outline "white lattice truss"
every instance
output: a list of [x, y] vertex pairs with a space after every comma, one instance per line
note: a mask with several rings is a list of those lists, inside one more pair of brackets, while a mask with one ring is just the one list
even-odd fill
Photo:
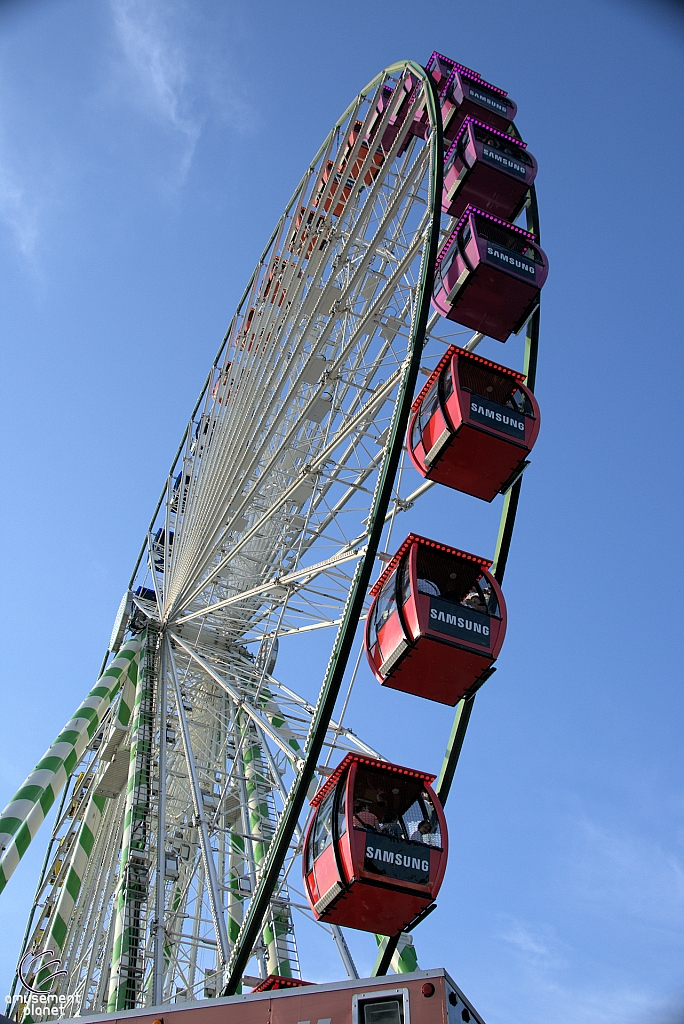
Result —
[[[33, 954], [55, 947], [54, 912], [68, 877], [86, 810], [94, 794], [104, 798], [102, 812], [58, 953], [66, 974], [52, 990], [69, 997], [69, 1014], [215, 994], [301, 755], [314, 707], [278, 677], [274, 656], [292, 636], [327, 629], [332, 643], [357, 561], [364, 551], [369, 507], [385, 448], [415, 306], [419, 265], [428, 221], [428, 145], [407, 135], [410, 116], [379, 165], [374, 145], [363, 147], [383, 83], [378, 82], [349, 109], [311, 166], [269, 243], [216, 359], [171, 470], [126, 606], [133, 628], [148, 627], [145, 651], [149, 706], [126, 729], [117, 724], [117, 705], [112, 706], [78, 770], [57, 820], [26, 949]], [[255, 973], [300, 974], [293, 920], [312, 920], [300, 883], [301, 826], [295, 836], [253, 960]], [[340, 721], [332, 721], [326, 740], [327, 761], [350, 749], [380, 756]], [[429, 325], [424, 357], [429, 372], [453, 336], [435, 316]], [[416, 497], [401, 495], [401, 471], [387, 524]], [[398, 88], [373, 137], [380, 138], [394, 115], [402, 90]], [[347, 971], [355, 970], [339, 930], [332, 930]], [[318, 689], [304, 656], [300, 672], [307, 693]], [[330, 189], [345, 186], [349, 194], [339, 215]], [[132, 840], [124, 839], [126, 807], [133, 815]], [[362, 122], [350, 150], [344, 148], [356, 120]], [[356, 174], [347, 178], [337, 170], [343, 157]], [[126, 952], [116, 948], [122, 934], [134, 937]]]

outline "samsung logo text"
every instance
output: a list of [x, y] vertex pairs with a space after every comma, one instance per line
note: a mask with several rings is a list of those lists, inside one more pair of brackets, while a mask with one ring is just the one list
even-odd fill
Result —
[[507, 104], [489, 95], [470, 86], [469, 93], [471, 99], [484, 105], [505, 115], [507, 114], [508, 110]]
[[511, 253], [502, 250], [491, 244], [487, 244], [487, 255], [529, 275], [534, 278], [535, 274], [535, 266], [533, 262], [524, 260]]
[[483, 156], [492, 162], [498, 163], [505, 168], [514, 172], [522, 177], [526, 177], [526, 169], [523, 164], [485, 145], [483, 148]]
[[471, 411], [499, 423], [512, 426], [524, 433], [525, 429], [525, 421], [504, 413], [496, 412], [481, 405], [475, 401], [471, 401]]
[[488, 636], [490, 632], [489, 626], [471, 620], [465, 617], [443, 612], [432, 608], [429, 613], [432, 620], [443, 621], [448, 624], [457, 626], [463, 629], [470, 630]]
[[391, 851], [376, 849], [371, 846], [367, 846], [365, 853], [367, 858], [375, 861], [388, 863], [425, 872], [429, 871], [429, 860], [423, 859]]

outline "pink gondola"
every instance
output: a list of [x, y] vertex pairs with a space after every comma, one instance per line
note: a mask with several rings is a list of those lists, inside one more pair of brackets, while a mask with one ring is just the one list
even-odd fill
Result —
[[539, 294], [548, 274], [547, 258], [531, 233], [472, 206], [468, 206], [437, 257], [432, 302], [434, 307], [447, 318], [502, 342], [520, 329], [539, 303]]
[[459, 218], [469, 204], [508, 221], [514, 221], [523, 206], [537, 172], [537, 163], [533, 156], [527, 152], [525, 143], [495, 129], [481, 121], [469, 116], [464, 121], [445, 158], [442, 210], [452, 216]]

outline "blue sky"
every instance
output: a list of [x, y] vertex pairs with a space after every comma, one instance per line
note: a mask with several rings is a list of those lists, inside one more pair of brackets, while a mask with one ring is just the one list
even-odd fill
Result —
[[[438, 910], [416, 934], [421, 966], [445, 966], [491, 1024], [668, 1022], [684, 1003], [684, 796], [681, 602], [682, 214], [684, 27], [669, 7], [607, 0], [393, 3], [255, 2], [248, 7], [215, 0], [33, 0], [0, 5], [0, 256], [4, 467], [0, 798], [7, 801], [93, 683], [137, 551], [184, 424], [255, 261], [307, 164], [343, 108], [376, 72], [399, 58], [425, 59], [437, 48], [508, 90], [519, 105], [518, 126], [538, 160], [542, 242], [552, 267], [544, 295], [538, 386], [543, 425], [523, 495], [505, 587], [511, 625], [496, 674], [479, 695], [449, 805], [451, 859]], [[351, 710], [350, 724], [391, 759], [437, 771], [451, 720], [443, 709], [377, 688], [368, 674]], [[498, 510], [434, 489], [404, 526], [484, 555], [493, 553]], [[0, 900], [0, 990], [8, 986], [47, 835], [37, 839]], [[332, 953], [303, 948], [304, 977], [324, 981], [340, 974]], [[484, 343], [482, 353], [519, 366], [520, 342]], [[370, 948], [354, 939], [360, 967], [371, 968]]]

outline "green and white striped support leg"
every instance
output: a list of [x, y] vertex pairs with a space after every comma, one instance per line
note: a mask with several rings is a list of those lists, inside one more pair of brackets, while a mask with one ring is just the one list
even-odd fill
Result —
[[[52, 949], [57, 956], [61, 956], [75, 904], [77, 900], [93, 846], [99, 830], [107, 798], [103, 796], [92, 795], [89, 801], [69, 867], [65, 883], [62, 887], [59, 899], [52, 918], [47, 940], [43, 945], [46, 949]], [[36, 984], [40, 989], [43, 979], [42, 975], [48, 980], [53, 968], [48, 968], [43, 971], [39, 971], [36, 977]], [[46, 980], [46, 988], [50, 988], [50, 981]]]
[[141, 908], [147, 897], [146, 863], [144, 846], [149, 808], [156, 649], [158, 634], [154, 631], [147, 631], [136, 690], [131, 731], [131, 745], [118, 884], [114, 902], [113, 919], [114, 937], [108, 999], [108, 1012], [134, 1008], [136, 1000]]
[[[411, 934], [402, 933], [395, 952], [390, 963], [391, 968], [396, 974], [409, 973], [419, 970], [417, 956]], [[381, 961], [388, 940], [386, 936], [376, 934], [376, 941], [379, 947], [376, 963], [371, 974], [372, 977], [376, 976], [376, 972]]]
[[398, 974], [407, 973], [411, 973], [419, 969], [416, 950], [413, 941], [412, 936], [407, 934], [402, 934], [399, 941], [397, 949], [392, 959], [391, 964], [392, 969]]
[[130, 671], [124, 682], [115, 716], [112, 722], [112, 732], [118, 729], [127, 730], [131, 722], [131, 718], [133, 713], [138, 674], [138, 667], [137, 660], [134, 669]]
[[[245, 843], [243, 837], [231, 831], [230, 836], [228, 871], [228, 902], [227, 906], [228, 920], [228, 936], [232, 947], [239, 933], [243, 917], [243, 905], [245, 897], [240, 888], [240, 880], [243, 876], [245, 865]], [[236, 993], [240, 995], [241, 985]]]
[[[71, 918], [77, 901], [93, 847], [99, 831], [107, 799], [106, 797], [93, 795], [89, 801], [74, 849], [68, 866], [65, 884], [62, 888], [47, 936], [41, 945], [46, 949], [50, 948], [60, 956], [63, 952]], [[124, 731], [128, 728], [133, 710], [137, 680], [137, 662], [133, 661], [123, 683], [118, 700], [118, 705], [108, 733], [112, 735], [118, 730]], [[36, 983], [39, 988], [42, 982], [51, 972], [48, 968], [36, 975]]]
[[272, 903], [270, 912], [264, 928], [264, 939], [267, 949], [267, 964], [268, 972], [284, 977], [292, 977], [292, 968], [289, 958], [287, 944], [287, 937], [292, 932], [289, 906], [285, 903]]
[[243, 837], [231, 831], [230, 836], [229, 859], [228, 896], [228, 934], [231, 945], [235, 942], [241, 926], [243, 915], [243, 906], [244, 896], [240, 889], [240, 881], [244, 868], [245, 853], [244, 849], [245, 845]]
[[282, 739], [295, 753], [301, 751], [301, 746], [288, 724], [286, 719], [278, 705], [273, 699], [269, 691], [264, 687], [262, 703], [262, 707], [271, 725], [278, 733]]
[[124, 645], [70, 720], [0, 816], [0, 893], [3, 890], [58, 795], [98, 729], [101, 721], [132, 665], [136, 663], [141, 644], [136, 637]]
[[[72, 914], [77, 901], [92, 849], [98, 834], [107, 798], [102, 796], [92, 795], [89, 801], [67, 872], [66, 883], [62, 888], [47, 936], [47, 940], [42, 943], [43, 947], [52, 949], [58, 956], [62, 954]], [[110, 735], [117, 730], [126, 730], [130, 723], [134, 703], [137, 680], [137, 662], [133, 661], [123, 683], [118, 702], [117, 710], [110, 727]], [[39, 988], [43, 980], [51, 973], [51, 969], [46, 969], [37, 975], [36, 983]]]
[[[254, 838], [253, 843], [255, 869], [258, 877], [260, 865], [264, 859], [273, 830], [268, 801], [268, 789], [265, 783], [265, 774], [260, 745], [256, 738], [254, 730], [250, 725], [246, 725], [247, 734], [243, 749], [243, 759], [251, 833]], [[283, 906], [282, 911], [278, 907], [270, 914], [264, 927], [263, 937], [267, 950], [267, 973], [288, 977], [292, 977], [292, 970], [287, 951], [287, 946], [281, 937], [287, 935], [289, 928], [289, 908]]]

